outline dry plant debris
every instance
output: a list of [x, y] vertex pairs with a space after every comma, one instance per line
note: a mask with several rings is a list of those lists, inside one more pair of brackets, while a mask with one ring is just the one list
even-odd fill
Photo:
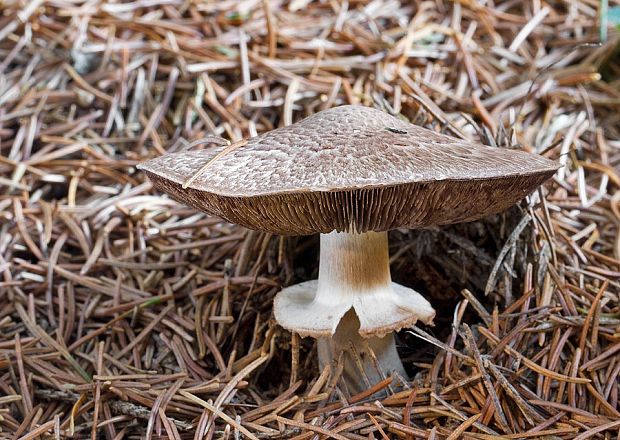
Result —
[[[113, 2], [69, 0], [3, 1], [0, 23], [0, 436], [11, 438], [247, 438], [562, 439], [617, 438], [619, 434], [620, 308], [620, 70], [617, 34], [597, 46], [597, 1], [358, 1], [260, 0], [196, 2], [177, 0]], [[312, 342], [286, 333], [273, 324], [271, 302], [280, 285], [311, 278], [316, 268], [316, 238], [286, 239], [250, 232], [193, 211], [155, 193], [134, 166], [143, 159], [183, 148], [207, 148], [221, 137], [233, 142], [296, 120], [316, 110], [346, 103], [374, 105], [433, 129], [509, 148], [521, 147], [560, 161], [563, 166], [552, 182], [509, 213], [479, 222], [431, 231], [391, 233], [392, 274], [400, 283], [412, 282], [443, 310], [434, 327], [401, 332], [401, 352], [414, 379], [385, 395], [372, 393], [387, 388], [386, 380], [355, 397], [338, 390], [336, 377], [327, 370], [317, 375]]]

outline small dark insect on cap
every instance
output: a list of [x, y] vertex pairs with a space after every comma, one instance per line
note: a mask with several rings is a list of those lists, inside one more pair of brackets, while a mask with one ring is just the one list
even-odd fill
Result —
[[[558, 167], [556, 163], [541, 156], [520, 151], [490, 147], [458, 139], [416, 126], [378, 110], [361, 106], [341, 106], [317, 113], [295, 124], [259, 135], [223, 154], [224, 147], [175, 153], [152, 159], [140, 165], [157, 188], [178, 201], [248, 228], [286, 235], [336, 231], [385, 231], [401, 227], [416, 228], [470, 221], [504, 210], [524, 197], [553, 175]], [[185, 189], [184, 182], [192, 182]]]

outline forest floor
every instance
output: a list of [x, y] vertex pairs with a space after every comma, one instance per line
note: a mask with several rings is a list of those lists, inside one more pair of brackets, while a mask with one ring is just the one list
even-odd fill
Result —
[[[611, 29], [601, 43], [597, 1], [358, 1], [260, 0], [196, 2], [180, 0], [138, 0], [123, 3], [73, 0], [4, 1], [0, 22], [0, 437], [110, 438], [297, 438], [561, 439], [618, 438], [620, 430], [620, 66], [618, 33]], [[350, 103], [374, 106], [435, 130], [504, 148], [520, 148], [556, 160], [562, 167], [546, 185], [508, 212], [476, 222], [420, 231], [399, 230], [389, 233], [393, 280], [421, 291], [439, 311], [433, 327], [418, 326], [398, 333], [398, 349], [412, 379], [391, 390], [387, 380], [351, 397], [329, 370], [318, 371], [315, 340], [295, 336], [274, 324], [271, 301], [281, 287], [317, 277], [318, 237], [277, 237], [247, 230], [195, 211], [159, 194], [135, 167], [140, 161], [182, 148], [204, 136], [215, 135], [234, 141], [291, 123], [322, 109]]]

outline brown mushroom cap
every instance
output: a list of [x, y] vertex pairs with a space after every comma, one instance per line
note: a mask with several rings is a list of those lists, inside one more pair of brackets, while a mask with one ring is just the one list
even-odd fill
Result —
[[494, 148], [446, 136], [409, 123], [378, 110], [360, 106], [341, 106], [317, 113], [295, 124], [268, 132], [248, 140], [246, 144], [216, 159], [185, 189], [182, 184], [222, 151], [223, 147], [175, 153], [155, 158], [140, 165], [157, 188], [186, 204], [249, 228], [285, 235], [336, 231], [384, 231], [401, 227], [415, 228], [469, 221], [502, 211], [524, 197], [555, 173], [558, 164], [543, 157], [515, 150]]

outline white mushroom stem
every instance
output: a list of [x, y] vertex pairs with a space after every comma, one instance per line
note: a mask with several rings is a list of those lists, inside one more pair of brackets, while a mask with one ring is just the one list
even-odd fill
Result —
[[410, 326], [419, 320], [427, 324], [432, 322], [435, 312], [429, 303], [416, 291], [392, 282], [390, 277], [387, 232], [369, 232], [360, 234], [332, 232], [321, 236], [319, 279], [308, 281], [285, 288], [275, 297], [274, 310], [276, 319], [280, 325], [305, 337], [312, 336], [318, 338], [319, 362], [323, 366], [342, 357], [344, 368], [343, 376], [349, 390], [354, 393], [365, 390], [395, 371], [404, 376], [405, 372], [395, 347], [393, 331]]
[[[361, 234], [333, 233], [321, 235], [319, 276], [315, 302], [340, 304], [344, 301], [353, 303], [363, 299], [366, 294], [375, 298], [383, 294], [387, 297], [393, 294], [389, 265], [387, 232], [369, 232]], [[360, 320], [352, 307], [340, 320], [333, 336], [318, 338], [319, 363], [321, 368], [342, 356], [343, 368], [343, 378], [352, 394], [367, 389], [395, 371], [406, 378], [406, 372], [396, 350], [394, 335], [391, 331], [382, 337], [373, 336], [366, 339], [359, 334]], [[387, 323], [376, 323], [381, 326]]]
[[359, 321], [352, 308], [341, 320], [335, 334], [330, 337], [322, 337], [317, 340], [317, 345], [320, 370], [325, 366], [341, 359], [343, 369], [342, 376], [347, 388], [352, 395], [368, 389], [395, 372], [407, 380], [407, 375], [397, 352], [395, 344], [394, 333], [391, 332], [383, 337], [362, 338], [358, 333]]
[[[353, 299], [365, 294], [375, 294], [380, 290], [391, 291], [391, 280], [389, 264], [388, 243], [387, 232], [345, 233], [332, 232], [328, 234], [320, 234], [320, 256], [318, 286], [315, 300], [324, 303], [336, 301], [341, 302], [349, 297]], [[333, 294], [338, 291], [338, 295]]]

